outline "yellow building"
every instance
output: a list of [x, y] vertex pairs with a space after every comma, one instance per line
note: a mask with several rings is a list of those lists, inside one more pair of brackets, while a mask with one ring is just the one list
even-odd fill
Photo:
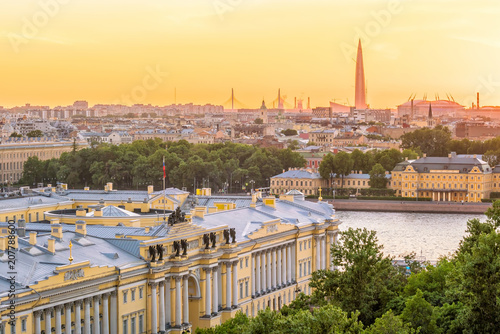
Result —
[[397, 164], [391, 173], [392, 179], [389, 184], [389, 188], [396, 190], [396, 195], [404, 197], [425, 197], [430, 198], [434, 201], [473, 202], [479, 202], [483, 199], [489, 198], [491, 191], [495, 191], [494, 186], [492, 169], [486, 161], [481, 160], [474, 155], [457, 155], [453, 152], [447, 157], [425, 157], [415, 160], [408, 160]]
[[282, 194], [292, 190], [297, 190], [301, 192], [305, 195], [318, 195], [318, 190], [320, 187], [324, 188], [328, 187], [328, 180], [323, 180], [318, 172], [310, 168], [304, 169], [294, 168], [272, 177], [270, 181], [270, 190], [271, 194]]
[[[299, 196], [286, 195], [279, 198], [270, 197], [260, 198], [255, 195], [243, 201], [240, 197], [209, 200], [204, 195], [198, 202], [195, 197], [182, 201], [186, 222], [178, 212], [173, 226], [164, 223], [146, 227], [90, 225], [85, 221], [92, 217], [83, 216], [72, 224], [62, 224], [55, 218], [49, 223], [25, 223], [26, 210], [23, 219], [0, 224], [0, 317], [0, 333], [115, 333], [119, 334], [140, 333], [181, 333], [185, 330], [217, 325], [234, 316], [239, 310], [250, 316], [267, 307], [276, 310], [291, 302], [299, 291], [311, 293], [308, 283], [314, 270], [331, 269], [329, 248], [336, 240], [338, 223], [332, 206], [324, 202], [314, 203], [305, 201]], [[52, 200], [39, 205], [70, 207], [78, 202], [68, 201], [57, 202], [58, 198], [38, 196]], [[15, 264], [7, 262], [10, 256], [16, 260]], [[95, 195], [94, 206], [101, 200]], [[14, 213], [3, 212], [11, 219]], [[123, 193], [125, 203], [130, 194]], [[9, 299], [11, 289], [16, 298]], [[120, 191], [113, 194], [119, 200]], [[208, 206], [201, 206], [199, 202], [205, 202]]]
[[[48, 160], [54, 158], [59, 158], [62, 153], [72, 151], [74, 145], [73, 141], [62, 141], [55, 138], [49, 137], [33, 138], [23, 137], [21, 138], [8, 138], [3, 140], [0, 144], [0, 164], [1, 178], [0, 182], [7, 183], [17, 182], [22, 176], [24, 164], [29, 157], [35, 156], [42, 160]], [[78, 149], [88, 146], [86, 142], [76, 142], [77, 148]]]

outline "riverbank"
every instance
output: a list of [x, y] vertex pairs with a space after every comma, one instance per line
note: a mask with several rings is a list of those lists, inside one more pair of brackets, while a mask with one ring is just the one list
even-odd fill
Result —
[[467, 203], [445, 202], [423, 202], [403, 201], [365, 200], [350, 199], [346, 200], [337, 200], [328, 200], [328, 203], [332, 203], [336, 211], [361, 211], [384, 212], [399, 212], [422, 213], [440, 213], [473, 214], [484, 214], [488, 208], [492, 207], [492, 203]]

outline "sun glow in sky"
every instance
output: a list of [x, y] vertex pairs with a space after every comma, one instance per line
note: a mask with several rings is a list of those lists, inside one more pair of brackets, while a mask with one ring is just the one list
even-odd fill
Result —
[[[393, 107], [404, 102], [415, 92], [420, 99], [425, 93], [430, 101], [438, 94], [442, 100], [450, 93], [457, 102], [470, 106], [477, 91], [481, 93], [481, 105], [500, 105], [500, 4], [496, 0], [188, 0], [3, 0], [0, 5], [0, 104], [7, 107], [24, 104], [57, 106], [70, 104], [77, 100], [87, 100], [92, 105], [100, 103], [147, 103], [162, 105], [174, 103], [174, 88], [177, 103], [222, 104], [228, 100], [233, 87], [237, 99], [247, 107], [258, 108], [263, 96], [269, 105], [276, 98], [278, 87], [292, 106], [294, 97], [306, 99], [311, 96], [311, 106], [327, 106], [330, 101], [353, 104], [354, 100], [355, 51], [358, 38], [362, 40], [367, 88], [367, 101], [371, 107]], [[150, 74], [155, 71], [162, 72], [155, 77]]]

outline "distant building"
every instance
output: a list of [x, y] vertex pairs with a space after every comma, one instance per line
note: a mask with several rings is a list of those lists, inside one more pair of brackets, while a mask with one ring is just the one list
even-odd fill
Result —
[[389, 188], [396, 190], [397, 196], [418, 198], [419, 197], [427, 197], [432, 199], [432, 201], [475, 202], [481, 202], [481, 199], [485, 199], [489, 198], [491, 191], [495, 191], [495, 187], [493, 183], [493, 170], [487, 163], [476, 156], [460, 156], [453, 152], [447, 157], [423, 157], [416, 160], [408, 160], [397, 164], [391, 173], [392, 177]]
[[[398, 106], [398, 117], [405, 115], [412, 115], [415, 117], [426, 118], [428, 115], [429, 105], [432, 105], [433, 115], [439, 117], [445, 115], [452, 115], [463, 112], [466, 109], [461, 105], [453, 101], [445, 100], [430, 101], [424, 100], [410, 100]], [[413, 105], [413, 112], [412, 109], [412, 103]]]

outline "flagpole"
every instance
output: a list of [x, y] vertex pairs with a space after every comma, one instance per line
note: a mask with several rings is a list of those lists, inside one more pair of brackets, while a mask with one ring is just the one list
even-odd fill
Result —
[[165, 181], [166, 172], [165, 165], [165, 157], [163, 157], [163, 186], [164, 200], [163, 198], [164, 206], [164, 224], [166, 221], [166, 198]]

